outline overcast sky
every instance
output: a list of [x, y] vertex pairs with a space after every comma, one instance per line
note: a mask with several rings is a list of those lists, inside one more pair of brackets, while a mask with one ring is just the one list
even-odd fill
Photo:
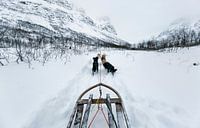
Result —
[[77, 5], [85, 9], [87, 14], [93, 18], [99, 18], [97, 17], [107, 16], [109, 17], [117, 32], [119, 37], [130, 42], [134, 43], [153, 36], [153, 35], [157, 34], [167, 28], [170, 23], [179, 18], [186, 17], [200, 17], [200, 0], [70, 0]]

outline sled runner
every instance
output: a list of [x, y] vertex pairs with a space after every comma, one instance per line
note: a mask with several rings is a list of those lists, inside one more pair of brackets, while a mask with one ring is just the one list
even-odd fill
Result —
[[[82, 93], [79, 97], [77, 101], [68, 123], [67, 128], [130, 128], [128, 117], [123, 104], [122, 99], [118, 92], [116, 90], [109, 86], [102, 83], [99, 83], [89, 88]], [[103, 94], [105, 93], [106, 95]]]

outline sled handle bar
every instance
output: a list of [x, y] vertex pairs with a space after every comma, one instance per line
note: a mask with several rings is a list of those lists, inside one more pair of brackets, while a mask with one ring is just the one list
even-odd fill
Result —
[[102, 83], [99, 83], [91, 87], [86, 90], [79, 96], [78, 100], [80, 100], [85, 94], [91, 90], [100, 86], [102, 86], [112, 91], [121, 99], [121, 97], [117, 91], [110, 86], [107, 85]]

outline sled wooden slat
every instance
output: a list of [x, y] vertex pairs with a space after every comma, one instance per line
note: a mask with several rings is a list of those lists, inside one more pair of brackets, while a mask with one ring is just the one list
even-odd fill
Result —
[[[108, 101], [104, 98], [100, 98], [102, 99], [92, 99], [91, 105], [92, 104], [98, 104], [96, 103], [100, 104], [104, 104]], [[110, 103], [121, 103], [121, 100], [118, 98], [112, 98], [111, 100], [110, 98]], [[77, 102], [80, 104], [87, 104], [88, 103], [88, 99], [82, 99]]]
[[110, 100], [110, 96], [108, 93], [106, 96], [107, 102], [108, 111], [107, 109], [108, 113], [108, 116], [109, 128], [115, 128], [115, 126], [112, 113], [112, 106]]
[[131, 128], [128, 117], [127, 113], [122, 103], [123, 114], [125, 119], [126, 125], [127, 128]]
[[81, 124], [82, 116], [83, 114], [84, 104], [78, 104], [77, 106], [77, 110], [75, 119], [74, 124], [74, 128], [80, 128]]
[[73, 112], [71, 116], [70, 115], [70, 119], [68, 123], [67, 128], [71, 128], [73, 121], [77, 108], [77, 104], [76, 104], [73, 110]]
[[116, 103], [116, 111], [118, 126], [120, 128], [126, 128], [123, 116], [123, 111], [121, 103]]
[[87, 125], [90, 111], [92, 99], [93, 97], [93, 95], [90, 95], [89, 98], [85, 111], [83, 118], [82, 127], [83, 128], [87, 128]]

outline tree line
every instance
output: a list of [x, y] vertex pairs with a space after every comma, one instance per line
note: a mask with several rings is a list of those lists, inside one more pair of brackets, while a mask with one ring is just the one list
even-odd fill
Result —
[[35, 61], [39, 61], [43, 63], [44, 64], [51, 58], [57, 58], [66, 59], [66, 60], [73, 54], [80, 54], [84, 52], [89, 51], [96, 50], [96, 49], [104, 47], [109, 48], [109, 47], [116, 48], [121, 48], [130, 47], [128, 43], [125, 45], [118, 45], [114, 43], [101, 40], [97, 38], [92, 37], [88, 37], [84, 34], [82, 33], [78, 33], [74, 31], [69, 31], [71, 32], [70, 36], [65, 36], [61, 34], [53, 32], [43, 28], [38, 28], [38, 25], [37, 27], [37, 31], [31, 28], [31, 30], [22, 28], [23, 27], [15, 27], [17, 28], [10, 27], [0, 26], [0, 65], [4, 66], [5, 65], [11, 61], [15, 61], [17, 63], [23, 62], [28, 63], [31, 67], [31, 62]]
[[168, 48], [173, 48], [175, 49], [179, 47], [188, 47], [198, 45], [200, 45], [200, 31], [196, 31], [191, 29], [186, 28], [188, 27], [183, 27], [183, 28], [176, 30], [172, 32], [168, 32], [167, 37], [162, 39], [158, 39], [154, 38], [150, 39], [151, 40], [144, 41], [134, 46], [135, 49], [148, 50], [158, 50]]

